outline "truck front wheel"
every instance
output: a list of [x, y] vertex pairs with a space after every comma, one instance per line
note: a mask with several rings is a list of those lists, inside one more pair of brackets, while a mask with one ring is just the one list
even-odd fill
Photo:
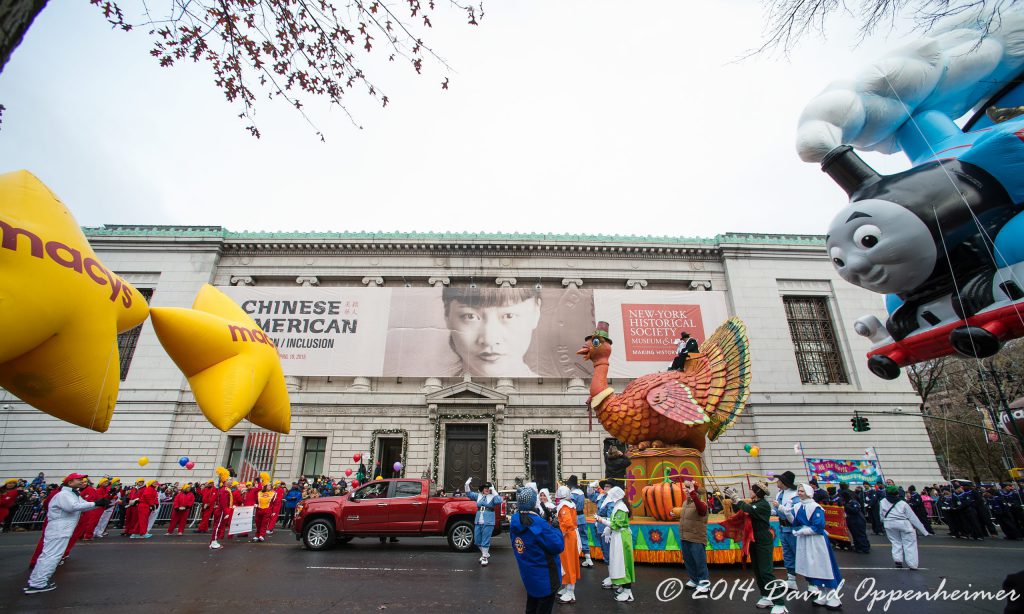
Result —
[[473, 526], [469, 521], [461, 520], [452, 524], [449, 528], [447, 538], [450, 548], [457, 552], [469, 552], [473, 547], [474, 538], [473, 531]]
[[303, 532], [303, 540], [307, 549], [315, 551], [327, 550], [335, 545], [335, 530], [331, 523], [323, 519], [316, 519], [305, 526]]

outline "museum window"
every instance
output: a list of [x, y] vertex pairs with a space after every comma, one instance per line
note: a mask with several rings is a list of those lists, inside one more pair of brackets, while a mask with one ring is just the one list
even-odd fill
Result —
[[315, 476], [322, 475], [326, 445], [326, 437], [306, 437], [304, 441], [302, 468], [302, 475], [307, 476]]
[[229, 436], [226, 448], [226, 454], [225, 467], [230, 468], [234, 471], [238, 470], [241, 461], [244, 445], [245, 436]]
[[784, 296], [783, 300], [790, 332], [794, 347], [801, 381], [806, 384], [826, 384], [849, 383], [843, 364], [828, 303], [828, 298], [821, 296]]
[[[125, 381], [127, 377], [129, 369], [141, 332], [143, 323], [138, 326], [118, 335], [118, 349], [120, 361], [120, 380]], [[149, 303], [154, 293], [152, 288], [138, 288], [138, 293]]]

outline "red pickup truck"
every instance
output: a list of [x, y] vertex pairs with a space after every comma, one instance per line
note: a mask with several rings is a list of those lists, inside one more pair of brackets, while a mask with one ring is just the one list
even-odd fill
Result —
[[[466, 497], [446, 496], [429, 496], [434, 490], [432, 481], [424, 479], [390, 479], [372, 481], [344, 496], [324, 497], [304, 500], [297, 505], [293, 525], [294, 534], [309, 550], [324, 550], [332, 547], [337, 543], [346, 543], [357, 537], [393, 537], [446, 536], [449, 545], [454, 551], [467, 552], [473, 549], [473, 523], [477, 508], [476, 503]], [[494, 535], [500, 534], [504, 508], [499, 513]]]

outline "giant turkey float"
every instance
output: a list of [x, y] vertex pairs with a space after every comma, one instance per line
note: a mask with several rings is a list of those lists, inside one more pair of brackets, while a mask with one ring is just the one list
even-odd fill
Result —
[[[629, 446], [630, 465], [626, 472], [626, 499], [633, 513], [632, 524], [635, 561], [655, 563], [681, 563], [680, 530], [676, 509], [684, 502], [682, 478], [687, 475], [704, 484], [706, 474], [702, 456], [708, 441], [713, 442], [735, 422], [746, 406], [751, 378], [749, 346], [745, 325], [736, 317], [724, 322], [704, 343], [699, 354], [690, 353], [682, 371], [655, 372], [632, 380], [620, 394], [607, 383], [613, 341], [606, 322], [599, 322], [597, 328], [577, 353], [594, 365], [588, 404], [609, 434]], [[711, 514], [708, 524], [707, 562], [712, 563], [736, 563], [745, 561], [743, 544], [733, 528], [724, 524], [727, 515]], [[597, 528], [593, 520], [593, 505], [588, 503], [587, 534], [592, 556], [602, 557]], [[782, 559], [781, 542], [776, 538], [773, 557]]]

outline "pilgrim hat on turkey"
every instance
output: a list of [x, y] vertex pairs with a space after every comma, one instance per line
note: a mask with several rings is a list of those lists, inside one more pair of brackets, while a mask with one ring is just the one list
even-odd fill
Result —
[[585, 341], [589, 341], [596, 337], [598, 337], [612, 345], [613, 342], [609, 334], [609, 323], [604, 321], [597, 322], [597, 327], [592, 335], [585, 337]]

